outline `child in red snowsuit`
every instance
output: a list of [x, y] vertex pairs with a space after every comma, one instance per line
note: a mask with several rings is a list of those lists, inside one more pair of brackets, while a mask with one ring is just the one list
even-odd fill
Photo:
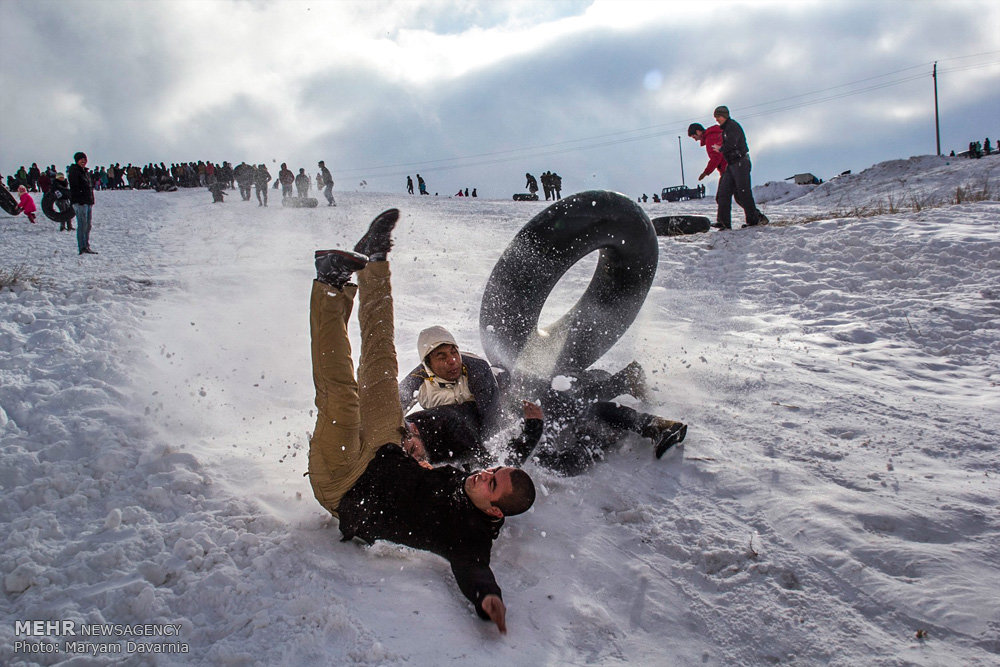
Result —
[[23, 185], [18, 187], [18, 194], [20, 195], [19, 204], [19, 209], [24, 212], [26, 216], [33, 225], [36, 222], [35, 215], [37, 208], [31, 196]]

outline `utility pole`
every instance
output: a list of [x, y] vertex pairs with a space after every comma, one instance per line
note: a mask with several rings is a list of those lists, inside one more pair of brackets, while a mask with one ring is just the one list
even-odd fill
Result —
[[678, 141], [680, 156], [680, 164], [682, 179], [682, 185], [686, 187], [684, 176], [683, 155], [681, 138], [682, 137], [678, 136]]
[[938, 101], [937, 78], [937, 61], [935, 61], [933, 68], [934, 93], [935, 113], [936, 141], [937, 156], [941, 156], [940, 135], [939, 122]]

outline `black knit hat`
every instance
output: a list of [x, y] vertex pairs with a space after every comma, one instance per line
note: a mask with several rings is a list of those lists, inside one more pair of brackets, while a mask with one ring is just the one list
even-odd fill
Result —
[[731, 115], [727, 106], [718, 106], [713, 113], [713, 116], [721, 116], [728, 119]]
[[81, 151], [74, 153], [74, 163], [78, 163], [80, 159], [86, 159], [87, 157], [85, 153]]

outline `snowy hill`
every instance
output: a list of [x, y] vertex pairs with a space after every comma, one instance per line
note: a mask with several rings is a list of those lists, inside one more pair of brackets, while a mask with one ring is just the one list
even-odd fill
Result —
[[797, 185], [791, 182], [770, 182], [754, 188], [754, 195], [758, 203], [795, 203], [846, 211], [880, 205], [886, 208], [894, 207], [903, 210], [955, 201], [957, 188], [962, 188], [966, 198], [979, 195], [994, 186], [1000, 176], [1000, 152], [977, 160], [939, 156], [920, 156], [883, 162], [869, 168], [860, 173], [835, 177], [819, 185]]
[[[92, 243], [99, 256], [77, 256], [74, 239], [49, 222], [0, 217], [0, 279], [0, 347], [0, 572], [4, 602], [0, 629], [2, 664], [416, 664], [988, 665], [1000, 661], [1000, 391], [1000, 207], [995, 158], [972, 161], [926, 157], [890, 162], [824, 184], [791, 202], [768, 204], [769, 217], [814, 222], [659, 240], [660, 261], [654, 285], [635, 324], [597, 365], [612, 371], [637, 358], [649, 373], [653, 395], [640, 408], [690, 424], [686, 442], [657, 462], [647, 442], [634, 437], [583, 477], [565, 479], [531, 467], [542, 493], [531, 513], [509, 519], [493, 550], [493, 566], [508, 606], [508, 636], [476, 618], [440, 557], [383, 543], [366, 550], [340, 541], [336, 523], [318, 506], [302, 473], [314, 420], [307, 315], [313, 249], [352, 245], [376, 213], [394, 205], [403, 211], [392, 255], [400, 367], [416, 364], [416, 332], [434, 322], [450, 328], [462, 346], [478, 352], [478, 310], [486, 277], [512, 237], [545, 203], [337, 192], [338, 208], [290, 209], [238, 201], [212, 205], [209, 192], [97, 192]], [[823, 217], [894, 197], [949, 199], [960, 184], [993, 192], [990, 199], [861, 217]], [[595, 263], [589, 257], [568, 273], [546, 305], [546, 323], [564, 313], [586, 286]], [[28, 633], [24, 620], [69, 621], [133, 633], [102, 638]], [[647, 205], [651, 217], [679, 211], [711, 214], [712, 201]]]

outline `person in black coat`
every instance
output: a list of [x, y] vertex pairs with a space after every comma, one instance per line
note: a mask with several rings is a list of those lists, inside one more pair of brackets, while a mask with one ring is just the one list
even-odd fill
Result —
[[752, 192], [750, 175], [751, 167], [748, 144], [743, 130], [739, 123], [731, 118], [727, 106], [718, 106], [714, 112], [715, 120], [722, 129], [722, 142], [719, 148], [728, 165], [720, 177], [716, 199], [718, 203], [716, 228], [731, 229], [731, 209], [733, 197], [744, 211], [747, 226], [753, 226], [766, 222], [761, 213], [757, 210]]
[[233, 169], [233, 176], [238, 186], [242, 201], [250, 201], [251, 197], [251, 187], [253, 183], [254, 175], [254, 168], [245, 162], [242, 162]]
[[92, 220], [92, 209], [95, 202], [91, 178], [86, 166], [88, 160], [86, 154], [78, 151], [74, 156], [74, 164], [69, 167], [67, 174], [70, 190], [70, 201], [74, 208], [77, 224], [76, 228], [79, 254], [98, 254], [90, 248], [89, 240]]
[[[369, 543], [382, 539], [433, 552], [448, 560], [459, 587], [481, 618], [493, 621], [501, 632], [506, 632], [506, 607], [490, 564], [491, 547], [507, 517], [524, 512], [532, 506], [536, 491], [526, 472], [505, 466], [470, 473], [448, 466], [433, 468], [411, 456], [422, 449], [419, 439], [405, 429], [399, 400], [390, 272], [386, 259], [399, 211], [391, 208], [378, 216], [353, 251], [319, 250], [314, 254], [318, 278], [313, 282], [310, 309], [312, 360], [318, 415], [310, 445], [308, 475], [316, 498], [339, 522], [344, 541], [356, 538]], [[355, 295], [360, 295], [358, 316], [362, 341], [356, 379], [347, 329]], [[357, 271], [357, 285], [348, 282]]]
[[529, 173], [526, 173], [526, 182], [525, 186], [528, 190], [530, 195], [536, 195], [538, 189], [538, 185], [537, 181], [533, 175]]
[[[323, 193], [328, 202], [328, 206], [336, 206], [335, 200], [332, 191], [334, 184], [334, 180], [330, 171], [326, 166], [324, 161], [318, 161], [318, 166], [320, 170], [320, 178], [323, 190]], [[412, 184], [411, 186], [411, 194], [412, 192]]]
[[618, 395], [644, 393], [637, 386], [645, 382], [639, 365], [634, 362], [614, 375], [605, 371], [595, 370], [582, 371], [571, 378], [572, 387], [556, 389], [551, 382], [537, 393], [545, 414], [544, 442], [535, 451], [511, 450], [505, 462], [509, 465], [522, 466], [527, 458], [563, 476], [577, 476], [605, 457], [606, 453], [619, 445], [629, 432], [651, 441], [656, 459], [661, 458], [670, 448], [684, 440], [688, 427], [683, 423], [636, 410], [612, 401]]
[[268, 184], [272, 178], [267, 169], [266, 164], [260, 163], [254, 171], [253, 178], [255, 186], [255, 193], [259, 206], [267, 207], [268, 189]]

